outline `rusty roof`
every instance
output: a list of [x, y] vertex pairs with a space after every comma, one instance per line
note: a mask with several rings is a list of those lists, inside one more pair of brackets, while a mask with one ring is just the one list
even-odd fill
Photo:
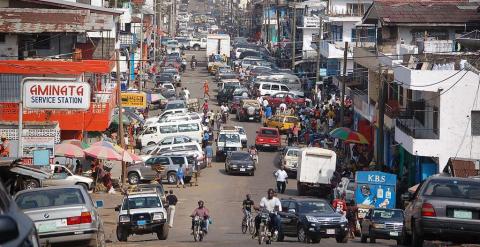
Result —
[[112, 9], [114, 8], [108, 8], [95, 6], [87, 4], [68, 1], [62, 0], [20, 0], [24, 2], [29, 2], [48, 5], [53, 6], [65, 8], [76, 9], [90, 10], [91, 12], [100, 13], [106, 13], [114, 15], [120, 15], [124, 12], [123, 11]]
[[473, 160], [455, 158], [457, 159], [450, 158], [449, 162], [451, 166], [453, 174], [451, 174], [455, 177], [468, 177], [477, 176], [479, 175], [479, 171], [475, 169], [475, 161]]
[[460, 25], [472, 23], [479, 24], [480, 22], [480, 16], [477, 10], [480, 5], [478, 2], [468, 2], [464, 0], [446, 0], [424, 1], [400, 0], [377, 0], [372, 4], [363, 17], [363, 23], [374, 24], [378, 21], [383, 25], [399, 25], [430, 24]]
[[72, 32], [74, 33], [90, 31], [103, 31], [112, 30], [114, 27], [114, 21], [112, 15], [92, 13], [88, 10], [45, 9], [20, 8], [0, 8], [0, 32], [7, 33], [31, 33], [54, 32]]

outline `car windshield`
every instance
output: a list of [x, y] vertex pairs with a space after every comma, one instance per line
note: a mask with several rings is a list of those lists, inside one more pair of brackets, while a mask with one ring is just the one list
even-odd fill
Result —
[[227, 73], [229, 74], [224, 74], [221, 76], [223, 80], [224, 79], [235, 79], [237, 76], [235, 74]]
[[261, 131], [261, 135], [277, 136], [278, 134], [277, 130], [275, 129], [262, 129]]
[[480, 200], [480, 182], [474, 181], [466, 181], [451, 179], [453, 180], [433, 180], [429, 182], [426, 188], [423, 193], [423, 195], [428, 196], [442, 197], [455, 198], [469, 199], [476, 200]]
[[166, 107], [165, 105], [165, 110], [174, 109], [185, 108], [185, 104], [183, 103], [167, 103]]
[[375, 209], [373, 212], [372, 218], [374, 219], [383, 220], [395, 219], [396, 220], [403, 220], [403, 212], [399, 210]]
[[218, 138], [218, 142], [240, 142], [240, 139], [239, 134], [229, 134], [221, 133]]
[[64, 188], [60, 189], [52, 189], [36, 191], [22, 193], [16, 198], [16, 202], [18, 206], [22, 209], [42, 208], [51, 207], [70, 205], [79, 204], [85, 204], [84, 198], [80, 189], [76, 188]]
[[158, 197], [150, 196], [146, 196], [148, 197], [141, 197], [129, 198], [125, 198], [122, 207], [123, 210], [129, 209], [150, 208], [158, 208], [162, 207], [162, 205]]
[[156, 77], [156, 80], [159, 81], [170, 81], [172, 79], [173, 75], [169, 74], [163, 74], [161, 75]]
[[298, 149], [290, 149], [289, 151], [288, 149], [287, 156], [292, 157], [298, 157], [299, 151]]
[[251, 157], [249, 153], [245, 153], [241, 152], [242, 153], [238, 152], [240, 153], [233, 152], [235, 153], [232, 153], [230, 157], [232, 161], [233, 160], [237, 160], [246, 161], [251, 160]]
[[307, 201], [303, 202], [299, 202], [298, 205], [299, 209], [299, 213], [307, 213], [305, 214], [314, 213], [333, 213], [333, 209], [326, 203], [321, 201]]

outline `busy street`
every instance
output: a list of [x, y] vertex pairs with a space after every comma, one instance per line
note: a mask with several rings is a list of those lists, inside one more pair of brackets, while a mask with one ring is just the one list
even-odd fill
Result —
[[279, 0], [275, 2], [259, 0], [90, 0], [0, 0], [0, 190], [0, 247], [95, 246], [239, 246], [364, 246], [461, 247], [480, 246], [480, 141], [480, 3], [475, 1], [412, 0]]

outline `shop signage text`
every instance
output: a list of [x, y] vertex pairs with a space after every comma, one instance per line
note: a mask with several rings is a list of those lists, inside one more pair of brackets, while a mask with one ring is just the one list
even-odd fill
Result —
[[31, 109], [70, 109], [87, 110], [90, 106], [91, 89], [89, 83], [79, 82], [44, 81], [34, 80], [29, 80], [24, 83], [24, 87], [23, 102], [25, 107]]
[[121, 93], [121, 103], [123, 107], [146, 108], [145, 107], [147, 106], [146, 98], [146, 94], [144, 93]]

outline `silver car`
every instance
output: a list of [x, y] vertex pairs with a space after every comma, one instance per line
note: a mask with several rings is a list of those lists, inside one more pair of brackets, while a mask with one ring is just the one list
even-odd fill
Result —
[[82, 186], [75, 185], [69, 186], [56, 186], [52, 187], [31, 189], [18, 192], [15, 196], [15, 201], [22, 211], [33, 220], [37, 229], [40, 241], [42, 245], [71, 242], [76, 242], [85, 246], [105, 246], [105, 236], [103, 224], [94, 204], [87, 192]]

